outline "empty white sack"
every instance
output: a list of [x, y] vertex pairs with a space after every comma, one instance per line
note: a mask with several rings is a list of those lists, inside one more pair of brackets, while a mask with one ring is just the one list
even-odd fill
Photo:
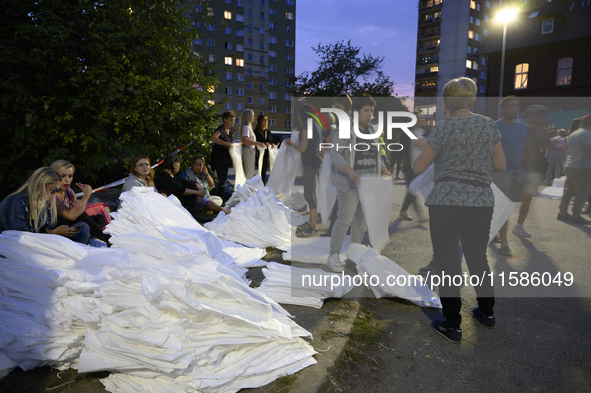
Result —
[[365, 218], [367, 225], [370, 242], [374, 249], [379, 253], [390, 242], [388, 230], [390, 219], [390, 212], [392, 208], [393, 190], [393, 185], [392, 178], [388, 176], [378, 176], [364, 175], [360, 177], [359, 192], [359, 196]]

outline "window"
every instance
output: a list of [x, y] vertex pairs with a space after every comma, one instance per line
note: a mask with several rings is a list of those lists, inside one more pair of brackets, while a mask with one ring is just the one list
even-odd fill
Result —
[[466, 60], [466, 68], [471, 69], [472, 67], [472, 61], [470, 60]]
[[291, 122], [290, 120], [286, 120], [285, 122], [285, 126], [287, 127], [291, 127]]
[[244, 104], [242, 103], [237, 103], [236, 105], [236, 109], [239, 110], [244, 110]]
[[470, 8], [472, 9], [476, 9], [476, 4], [474, 0], [471, 0], [470, 3]]
[[261, 55], [260, 56], [259, 60], [261, 64], [264, 64], [265, 62], [265, 56]]
[[214, 16], [214, 10], [210, 7], [208, 7], [208, 16]]
[[277, 85], [277, 80], [273, 78], [269, 78], [268, 80], [268, 84], [272, 86]]
[[230, 87], [226, 87], [225, 90], [225, 94], [230, 95], [232, 94], [232, 88]]
[[239, 22], [244, 22], [244, 15], [242, 14], [236, 14], [236, 21]]
[[252, 17], [251, 18], [253, 17], [253, 11], [252, 10], [248, 10], [248, 17]]
[[224, 18], [227, 19], [231, 20], [232, 18], [232, 13], [229, 11], [224, 11]]
[[478, 104], [479, 107], [484, 107], [484, 103], [485, 103], [484, 99], [480, 98], [482, 99], [479, 99]]
[[481, 11], [481, 9], [480, 4], [476, 4], [476, 9], [477, 11]]
[[260, 91], [265, 91], [265, 86], [264, 84], [260, 84], [259, 87]]
[[253, 54], [247, 54], [247, 60], [249, 61], [253, 61]]
[[265, 30], [264, 27], [260, 27], [259, 30], [259, 34], [263, 35], [265, 34]]
[[228, 80], [232, 80], [232, 73], [230, 72], [225, 72], [225, 79]]
[[276, 106], [271, 105], [268, 107], [268, 111], [271, 113], [276, 113], [277, 109], [276, 111]]
[[253, 47], [253, 40], [251, 39], [247, 39], [247, 44], [249, 47]]
[[286, 54], [286, 60], [290, 61], [294, 61], [294, 55], [292, 54]]
[[286, 46], [289, 47], [294, 47], [294, 41], [292, 40], [286, 40], [285, 43]]
[[271, 36], [269, 36], [268, 41], [271, 44], [277, 44], [277, 37]]
[[483, 71], [481, 71], [480, 76], [481, 79], [486, 79], [487, 73]]
[[285, 112], [286, 114], [290, 114], [292, 113], [291, 108], [291, 106], [287, 106], [289, 107], [285, 107]]
[[284, 99], [287, 101], [291, 101], [291, 95], [287, 93], [286, 92]]
[[236, 5], [240, 7], [244, 7], [244, 0], [236, 0]]
[[211, 99], [207, 100], [207, 101], [209, 105], [214, 105], [215, 103], [215, 101]]
[[487, 22], [489, 21], [489, 16], [487, 15], [484, 16], [484, 21]]
[[227, 4], [231, 4], [230, 5], [232, 4], [232, 0], [225, 0], [226, 5]]
[[209, 54], [209, 62], [215, 62], [216, 60], [216, 56], [213, 54]]
[[253, 104], [254, 100], [253, 101], [253, 97], [248, 97], [247, 100], [248, 104]]
[[259, 101], [259, 105], [263, 106], [264, 104], [265, 106], [265, 98], [260, 98]]
[[265, 72], [262, 68], [259, 72], [259, 76], [261, 77], [265, 77]]
[[486, 59], [483, 57], [481, 57], [481, 63], [482, 65], [486, 65]]
[[516, 66], [515, 75], [515, 81], [514, 86], [515, 90], [519, 89], [523, 89], [527, 88], [528, 76], [529, 64], [527, 63], [521, 63], [523, 64], [519, 64]]
[[212, 24], [207, 24], [207, 30], [210, 31], [214, 31], [214, 25]]
[[286, 67], [285, 69], [285, 73], [288, 74], [294, 74], [294, 68], [292, 67]]
[[201, 29], [201, 22], [199, 21], [195, 21], [194, 24], [195, 28], [197, 29]]
[[290, 26], [286, 26], [286, 33], [291, 34], [292, 32], [292, 27]]
[[253, 90], [253, 83], [249, 82], [247, 85], [248, 90]]
[[285, 86], [289, 88], [293, 88], [293, 83], [289, 83], [291, 82], [288, 80], [285, 81]]
[[225, 46], [224, 44], [225, 49], [230, 50], [232, 49], [232, 43], [230, 42], [225, 42]]
[[286, 0], [286, 5], [293, 6], [294, 6], [294, 0]]
[[472, 69], [477, 70], [478, 70], [478, 65], [477, 61], [473, 61], [472, 68]]
[[480, 41], [481, 39], [481, 38], [479, 33], [475, 33], [474, 35], [474, 39], [477, 41]]
[[277, 24], [273, 22], [269, 22], [269, 29], [272, 30], [277, 30]]
[[194, 44], [198, 45], [202, 45], [202, 38], [196, 38], [198, 39], [194, 39], [193, 42]]
[[224, 60], [226, 60], [223, 62], [227, 65], [232, 65], [232, 57], [228, 56], [226, 56]]
[[470, 30], [469, 31], [468, 33], [469, 39], [474, 39], [474, 31]]
[[550, 19], [546, 19], [542, 20], [542, 27], [541, 34], [546, 34], [551, 33], [553, 32], [554, 18], [548, 18]]
[[558, 61], [557, 76], [557, 80], [556, 85], [570, 85], [572, 76], [573, 58], [569, 57], [570, 58], [563, 58]]
[[253, 75], [253, 70], [254, 69], [250, 68], [247, 70], [247, 74], [251, 76]]
[[467, 46], [467, 53], [471, 53], [472, 51], [472, 47], [471, 46]]
[[271, 99], [276, 99], [276, 93], [274, 92], [269, 92], [268, 94], [268, 98]]
[[232, 35], [232, 29], [228, 27], [227, 26], [224, 30], [225, 34], [228, 35]]
[[489, 35], [488, 30], [486, 29], [483, 30], [483, 35], [486, 37], [490, 36]]
[[481, 93], [485, 93], [485, 87], [484, 85], [480, 85], [479, 88], [479, 92]]
[[230, 102], [226, 102], [224, 105], [225, 109], [229, 110], [232, 109], [232, 104]]
[[244, 67], [244, 59], [236, 59], [235, 61], [235, 65], [240, 67]]
[[272, 15], [277, 15], [277, 9], [273, 8], [269, 8], [269, 14]]
[[481, 25], [481, 20], [477, 18], [476, 21], [476, 25], [479, 26]]
[[276, 58], [277, 56], [277, 52], [275, 51], [269, 51], [269, 57], [272, 58]]
[[471, 24], [475, 22], [474, 21], [473, 16], [470, 16], [469, 20], [469, 24], [470, 22]]
[[269, 126], [276, 126], [276, 120], [274, 119], [269, 119]]
[[265, 49], [265, 44], [262, 40], [260, 43], [260, 49]]
[[215, 40], [211, 38], [208, 38], [207, 41], [207, 46], [210, 47], [215, 47]]
[[294, 18], [294, 14], [291, 12], [286, 12], [285, 17], [287, 18], [285, 19], [293, 20]]
[[236, 94], [239, 96], [244, 96], [244, 89], [238, 88], [237, 87]]
[[236, 81], [244, 81], [244, 75], [242, 74], [236, 74]]
[[260, 20], [265, 20], [265, 13], [261, 12], [260, 15]]
[[244, 52], [244, 46], [241, 44], [236, 44], [236, 51], [239, 52]]
[[244, 37], [244, 31], [242, 30], [236, 30], [236, 36], [239, 37]]
[[276, 72], [277, 70], [277, 66], [274, 64], [270, 64], [269, 67], [269, 71]]
[[[235, 120], [235, 124], [238, 124], [239, 125], [241, 121], [241, 118], [239, 117], [238, 116]], [[243, 103], [242, 105], [242, 110], [243, 108]]]
[[264, 7], [265, 3], [264, 0], [260, 0], [260, 5], [263, 5]]
[[247, 25], [247, 28], [249, 32], [253, 32], [253, 25]]
[[490, 1], [488, 0], [485, 1], [485, 6], [488, 7], [490, 7]]

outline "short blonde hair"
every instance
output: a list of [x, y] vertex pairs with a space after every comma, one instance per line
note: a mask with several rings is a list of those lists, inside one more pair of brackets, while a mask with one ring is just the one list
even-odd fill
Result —
[[476, 85], [472, 79], [465, 77], [451, 79], [444, 87], [442, 93], [444, 104], [450, 112], [450, 116], [454, 112], [461, 109], [472, 108], [474, 104], [477, 90]]
[[59, 173], [61, 171], [65, 169], [72, 168], [75, 170], [74, 165], [69, 162], [65, 160], [56, 160], [49, 166], [54, 170]]

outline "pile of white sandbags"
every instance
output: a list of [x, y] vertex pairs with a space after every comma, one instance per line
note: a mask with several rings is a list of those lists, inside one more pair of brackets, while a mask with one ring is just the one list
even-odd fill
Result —
[[317, 308], [321, 308], [325, 298], [340, 298], [345, 295], [353, 289], [352, 280], [346, 281], [342, 274], [327, 272], [317, 269], [297, 268], [273, 262], [267, 264], [267, 268], [262, 270], [266, 278], [257, 289], [272, 299], [279, 303], [305, 306]]

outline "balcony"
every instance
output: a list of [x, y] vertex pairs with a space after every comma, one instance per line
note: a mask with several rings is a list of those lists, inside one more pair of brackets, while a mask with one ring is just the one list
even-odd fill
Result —
[[436, 71], [434, 72], [425, 72], [417, 74], [416, 75], [416, 80], [421, 80], [425, 79], [436, 78], [438, 74], [438, 72]]
[[435, 84], [433, 85], [418, 85], [416, 88], [416, 92], [429, 92], [436, 91], [437, 89], [437, 85]]
[[439, 45], [428, 45], [430, 46], [426, 46], [419, 48], [418, 49], [418, 53], [422, 53], [431, 51], [438, 50], [439, 49]]
[[436, 22], [440, 21], [440, 17], [429, 17], [425, 20], [420, 20], [418, 24], [420, 26]]
[[436, 29], [431, 31], [419, 33], [418, 35], [418, 39], [423, 39], [438, 36], [440, 35], [440, 29]]
[[441, 7], [442, 3], [441, 1], [436, 4], [423, 6], [422, 5], [419, 9], [420, 13], [426, 12], [437, 8]]
[[438, 63], [438, 56], [430, 56], [432, 57], [419, 59], [419, 60], [417, 63], [417, 65], [424, 65]]

